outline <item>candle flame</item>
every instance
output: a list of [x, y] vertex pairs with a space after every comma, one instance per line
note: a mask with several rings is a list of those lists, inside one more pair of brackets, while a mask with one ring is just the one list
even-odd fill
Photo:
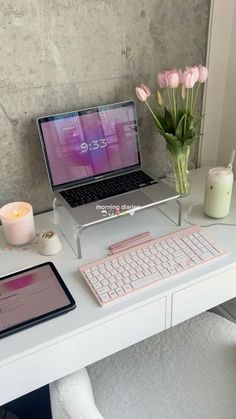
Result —
[[20, 215], [19, 211], [15, 210], [14, 211], [14, 216], [19, 217]]

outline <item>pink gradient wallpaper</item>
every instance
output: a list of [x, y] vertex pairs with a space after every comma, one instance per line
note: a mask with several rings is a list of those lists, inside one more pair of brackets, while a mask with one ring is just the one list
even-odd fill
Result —
[[57, 117], [53, 120], [46, 121], [42, 122], [41, 127], [52, 179], [52, 182], [54, 186], [97, 175], [126, 167], [135, 165], [139, 163], [137, 143], [137, 131], [133, 105], [122, 107], [122, 106], [105, 110], [97, 108], [93, 111], [71, 116]]

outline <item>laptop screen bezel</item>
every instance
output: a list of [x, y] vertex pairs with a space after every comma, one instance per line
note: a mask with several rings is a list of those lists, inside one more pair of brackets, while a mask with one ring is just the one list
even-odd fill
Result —
[[[92, 107], [79, 110], [71, 111], [63, 113], [54, 114], [37, 118], [37, 125], [42, 148], [47, 171], [48, 176], [51, 187], [53, 191], [58, 190], [62, 190], [70, 187], [84, 185], [82, 184], [93, 183], [99, 180], [127, 173], [127, 172], [137, 170], [141, 168], [140, 146], [139, 141], [139, 135], [137, 121], [137, 116], [135, 103], [132, 99], [128, 101], [120, 102]], [[134, 121], [136, 128], [136, 142], [138, 159], [139, 163], [134, 165], [129, 166], [103, 173], [81, 179], [74, 180], [72, 181], [54, 185], [52, 176], [46, 147], [42, 130], [42, 124], [49, 121], [81, 115], [88, 113], [92, 111], [97, 112], [100, 110], [104, 111], [121, 107], [126, 107], [131, 105], [133, 106], [134, 114]]]

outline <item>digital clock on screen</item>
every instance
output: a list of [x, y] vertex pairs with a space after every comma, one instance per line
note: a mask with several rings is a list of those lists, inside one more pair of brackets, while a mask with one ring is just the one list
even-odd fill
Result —
[[80, 148], [82, 153], [85, 153], [89, 151], [101, 149], [106, 147], [107, 145], [106, 139], [105, 138], [101, 138], [103, 139], [93, 140], [88, 143], [84, 142], [80, 144]]

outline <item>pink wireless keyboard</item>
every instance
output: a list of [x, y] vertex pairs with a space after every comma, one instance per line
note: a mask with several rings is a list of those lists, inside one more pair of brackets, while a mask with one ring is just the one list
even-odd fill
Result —
[[176, 275], [187, 271], [195, 267], [228, 253], [209, 233], [199, 226], [192, 226], [147, 242], [129, 249], [85, 265], [80, 267], [79, 269], [84, 279], [92, 291], [101, 306], [122, 298], [159, 281], [167, 279]]

